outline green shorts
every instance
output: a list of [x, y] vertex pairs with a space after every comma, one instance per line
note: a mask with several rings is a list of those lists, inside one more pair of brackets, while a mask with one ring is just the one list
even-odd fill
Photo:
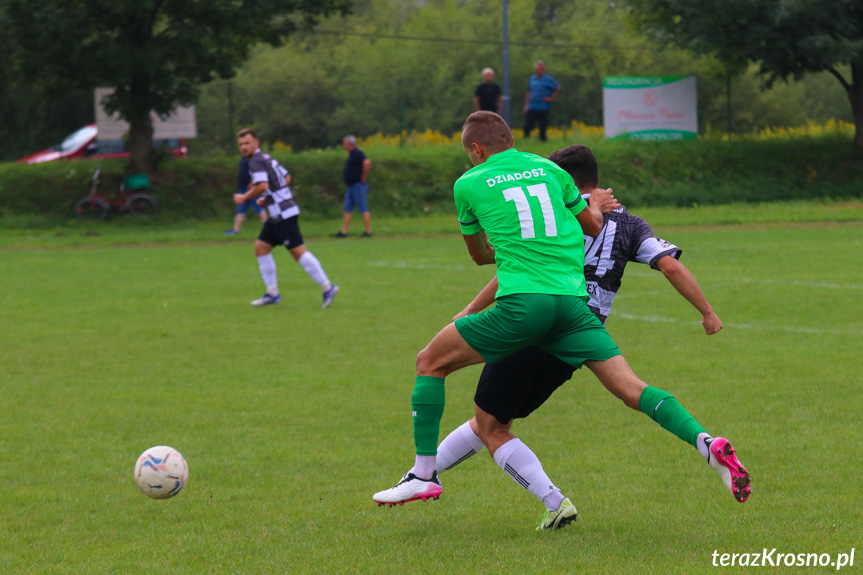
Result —
[[465, 341], [489, 363], [495, 363], [529, 345], [534, 345], [554, 355], [577, 369], [586, 361], [604, 361], [621, 353], [599, 320], [589, 309], [585, 301], [578, 296], [537, 294], [510, 294], [498, 299], [496, 307], [482, 313], [459, 318], [454, 324]]

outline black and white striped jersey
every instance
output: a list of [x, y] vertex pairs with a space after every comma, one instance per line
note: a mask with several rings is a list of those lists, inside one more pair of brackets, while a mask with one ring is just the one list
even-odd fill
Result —
[[254, 185], [266, 181], [269, 185], [268, 190], [264, 192], [265, 204], [269, 215], [274, 221], [285, 220], [300, 213], [300, 209], [293, 197], [291, 189], [287, 184], [286, 178], [289, 172], [268, 154], [264, 153], [259, 149], [249, 160], [249, 171]]
[[[656, 261], [669, 254], [679, 260], [682, 250], [675, 245], [656, 237], [649, 224], [642, 218], [628, 212], [624, 205], [617, 209], [604, 215], [604, 226], [596, 238], [585, 236], [585, 273], [587, 288], [590, 298], [588, 305], [604, 324], [610, 312], [614, 298], [621, 285], [626, 264], [631, 261], [647, 264], [656, 270]], [[589, 199], [589, 194], [584, 194], [585, 199]]]

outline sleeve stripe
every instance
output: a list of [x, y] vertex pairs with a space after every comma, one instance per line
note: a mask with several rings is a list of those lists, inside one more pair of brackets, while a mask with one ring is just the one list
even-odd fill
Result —
[[565, 203], [565, 207], [570, 208], [571, 208], [577, 205], [583, 198], [582, 199], [579, 195], [576, 199], [569, 203]]
[[459, 222], [461, 226], [468, 226], [473, 225], [478, 223], [478, 219], [474, 219], [473, 221], [467, 222], [463, 222], [460, 220]]

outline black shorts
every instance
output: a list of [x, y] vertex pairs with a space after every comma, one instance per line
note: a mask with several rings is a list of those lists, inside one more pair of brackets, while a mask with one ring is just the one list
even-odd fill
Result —
[[271, 218], [264, 222], [260, 233], [258, 239], [273, 246], [280, 245], [284, 245], [288, 250], [296, 248], [303, 245], [304, 241], [298, 225], [298, 216], [294, 216], [285, 220], [279, 220], [275, 221]]
[[486, 412], [492, 415], [502, 424], [506, 424], [513, 419], [526, 417], [544, 403], [556, 389], [571, 378], [576, 368], [553, 355], [537, 347], [529, 346], [496, 363], [486, 363], [479, 380], [474, 399], [476, 405]]

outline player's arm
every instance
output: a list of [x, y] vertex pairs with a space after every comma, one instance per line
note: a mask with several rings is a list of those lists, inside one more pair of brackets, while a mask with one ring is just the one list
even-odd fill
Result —
[[584, 234], [593, 237], [597, 237], [603, 226], [603, 214], [621, 206], [613, 196], [612, 190], [610, 189], [597, 189], [592, 191], [590, 196], [591, 200], [584, 209], [575, 215], [582, 228]]
[[371, 166], [371, 162], [368, 158], [364, 158], [362, 165], [361, 183], [368, 183], [368, 176]]
[[476, 111], [480, 111], [481, 110], [480, 105], [480, 100], [479, 96], [475, 96], [473, 100], [475, 109]]
[[682, 263], [671, 255], [667, 255], [656, 262], [656, 266], [680, 294], [702, 314], [702, 322], [706, 335], [713, 335], [722, 329], [722, 323], [712, 308], [694, 277]]
[[498, 289], [498, 279], [496, 274], [492, 279], [470, 303], [460, 312], [454, 317], [452, 321], [464, 316], [481, 312], [495, 302], [495, 295]]
[[234, 199], [235, 203], [239, 205], [266, 192], [269, 188], [269, 182], [265, 162], [258, 154], [249, 159], [249, 170], [251, 177], [251, 184], [247, 192], [240, 194], [235, 194]]
[[[247, 192], [242, 194], [238, 193], [234, 195], [234, 200], [237, 205], [241, 204], [252, 198], [258, 197], [259, 196], [269, 189], [269, 184], [266, 180], [258, 183], [251, 184]], [[290, 176], [287, 176], [289, 182]]]
[[470, 235], [462, 234], [469, 253], [474, 262], [478, 265], [485, 265], [495, 263], [495, 254], [494, 250], [490, 245], [486, 234], [484, 230], [480, 229], [478, 233]]

